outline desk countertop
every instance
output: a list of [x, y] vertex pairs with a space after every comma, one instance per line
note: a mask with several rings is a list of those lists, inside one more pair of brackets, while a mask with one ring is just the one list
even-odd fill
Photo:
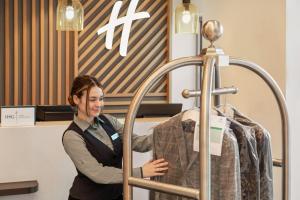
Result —
[[[22, 126], [6, 127], [2, 127], [0, 124], [0, 128], [13, 128], [36, 127], [41, 127], [58, 126], [65, 126], [70, 124], [72, 122], [70, 121], [44, 121], [42, 122], [36, 122], [36, 125], [34, 126]], [[136, 118], [135, 122], [140, 123], [162, 122], [167, 120], [170, 118], [168, 117], [155, 117], [151, 118]], [[118, 118], [118, 120], [122, 123], [126, 122], [125, 121], [125, 118]]]

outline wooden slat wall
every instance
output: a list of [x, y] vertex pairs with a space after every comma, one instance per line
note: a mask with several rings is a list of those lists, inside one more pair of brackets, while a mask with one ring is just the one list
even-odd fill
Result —
[[[22, 104], [25, 105], [27, 104], [28, 100], [28, 61], [28, 51], [23, 51], [23, 61], [22, 65], [23, 75], [23, 84], [22, 88], [23, 94]], [[22, 24], [23, 34], [23, 48], [24, 46], [27, 47], [28, 45], [28, 38], [27, 40], [29, 24], [28, 23], [27, 5], [26, 0], [23, 0], [23, 20]]]
[[57, 63], [57, 104], [61, 104], [62, 100], [62, 95], [61, 97], [62, 91], [62, 87], [65, 85], [62, 85], [62, 50], [62, 46], [61, 42], [62, 38], [62, 34], [61, 31], [57, 31]]
[[4, 41], [4, 50], [0, 57], [4, 64], [0, 66], [5, 75], [4, 80], [0, 80], [0, 84], [4, 84], [4, 95], [0, 96], [2, 105], [8, 105], [65, 104], [67, 103], [66, 93], [70, 91], [70, 85], [73, 80], [76, 71], [74, 65], [75, 60], [72, 56], [76, 55], [70, 47], [75, 45], [70, 43], [70, 38], [75, 38], [73, 32], [68, 33], [64, 32], [57, 32], [55, 27], [55, 17], [58, 0], [13, 0], [15, 1], [6, 0], [1, 2], [1, 6], [3, 6], [4, 14], [0, 16], [4, 18], [4, 33], [1, 39]]
[[[66, 48], [66, 56], [65, 63], [66, 75], [65, 73], [66, 80], [65, 78], [66, 91], [64, 95], [62, 96], [64, 97], [66, 102], [68, 102], [68, 98], [70, 91], [70, 63], [69, 65], [70, 61], [70, 48]], [[66, 32], [66, 45], [67, 47], [70, 46], [70, 36], [69, 32]]]
[[[31, 62], [32, 68], [31, 72], [32, 76], [31, 81], [31, 104], [35, 105], [37, 102], [37, 71], [37, 63], [36, 58], [38, 54], [37, 53], [37, 30], [37, 24], [35, 23], [36, 17], [37, 19], [37, 14], [36, 10], [37, 6], [36, 1], [32, 1], [32, 3], [31, 8], [32, 6], [31, 15], [31, 38]], [[42, 59], [42, 57], [39, 58]]]
[[[45, 89], [45, 63], [45, 30], [44, 32], [45, 24], [45, 4], [43, 0], [41, 1], [40, 2], [40, 67], [39, 65], [40, 69], [40, 100], [39, 104], [45, 105], [45, 94], [46, 96]], [[36, 21], [35, 21], [31, 23], [36, 23]]]
[[74, 34], [74, 73], [75, 77], [78, 76], [78, 34], [76, 31]]
[[[114, 35], [113, 46], [111, 50], [105, 49], [105, 38], [106, 34], [97, 35], [97, 30], [109, 22], [110, 15], [115, 1], [107, 0], [101, 1], [101, 3], [97, 0], [84, 1], [85, 13], [85, 29], [79, 33], [79, 40], [78, 49], [79, 55], [78, 62], [79, 74], [89, 74], [95, 76], [101, 83], [104, 87], [104, 91], [106, 96], [105, 112], [110, 113], [126, 113], [128, 108], [129, 103], [133, 95], [144, 80], [156, 69], [169, 61], [168, 40], [168, 22], [170, 1], [166, 0], [149, 0], [139, 1], [137, 12], [147, 11], [151, 17], [147, 19], [138, 20], [133, 22], [131, 29], [127, 55], [126, 57], [120, 56], [119, 49], [123, 25], [116, 27]], [[167, 83], [168, 81], [166, 76], [153, 86], [145, 99], [144, 103], [168, 103]], [[125, 16], [130, 0], [123, 0], [123, 4], [120, 12], [119, 17]]]
[[[10, 44], [11, 39], [10, 38], [10, 30], [9, 32], [10, 26], [10, 9], [9, 11], [10, 5], [9, 6], [10, 0], [5, 0], [5, 40], [4, 38], [5, 44], [5, 59], [4, 57], [5, 63], [5, 87], [3, 88], [11, 88], [10, 83]], [[5, 89], [5, 105], [9, 105], [11, 100], [10, 99], [10, 95], [11, 90], [7, 89]]]
[[[0, 55], [3, 55], [3, 59], [0, 59], [0, 66], [5, 66], [5, 44], [4, 37], [5, 31], [4, 33], [5, 27], [5, 13], [4, 0], [2, 0], [0, 3], [0, 39]], [[0, 105], [4, 104], [5, 99], [4, 98], [5, 94], [4, 91], [5, 84], [3, 81], [1, 85], [0, 83], [0, 97], [2, 96], [3, 98], [0, 98], [0, 104]], [[5, 75], [5, 71], [4, 67], [0, 67], [0, 80], [4, 80]]]
[[[57, 0], [5, 0], [0, 2], [4, 12], [1, 16], [5, 22], [3, 25], [4, 31], [2, 38], [4, 50], [0, 56], [0, 60], [4, 65], [0, 66], [5, 75], [5, 79], [0, 81], [4, 86], [3, 96], [0, 97], [0, 105], [53, 104], [66, 104], [72, 81], [77, 75], [88, 74], [95, 76], [102, 83], [107, 98], [105, 109], [107, 113], [127, 113], [129, 102], [137, 89], [149, 74], [169, 60], [169, 51], [168, 42], [169, 24], [168, 24], [170, 0], [140, 0], [138, 5], [137, 12], [146, 11], [150, 13], [150, 18], [137, 20], [133, 22], [129, 39], [127, 57], [122, 57], [119, 53], [119, 48], [123, 26], [116, 27], [114, 37], [112, 50], [105, 49], [105, 33], [98, 36], [96, 32], [101, 27], [108, 23], [113, 6], [116, 1], [108, 0], [85, 0], [81, 1], [85, 10], [85, 19], [84, 30], [80, 32], [58, 32], [55, 27]], [[168, 80], [166, 76], [155, 84], [145, 98], [144, 103], [168, 103]], [[119, 17], [125, 16], [131, 0], [123, 0]]]
[[18, 105], [19, 103], [19, 23], [18, 19], [19, 17], [18, 4], [18, 0], [14, 0], [13, 6], [14, 13], [13, 22], [14, 26], [13, 39], [13, 47], [14, 53], [13, 55], [14, 59], [14, 63], [13, 67], [14, 71], [14, 93], [14, 105]]
[[53, 45], [54, 39], [54, 32], [53, 25], [54, 27], [53, 20], [53, 0], [47, 0], [49, 1], [48, 18], [49, 27], [48, 36], [48, 44], [49, 48], [48, 49], [49, 56], [48, 63], [49, 61], [48, 68], [48, 79], [49, 77], [48, 84], [48, 89], [49, 87], [48, 96], [48, 101], [51, 106], [53, 103], [53, 98], [54, 94], [53, 87], [54, 82], [53, 78], [54, 68], [53, 70], [54, 58], [53, 56], [54, 52], [54, 43]]

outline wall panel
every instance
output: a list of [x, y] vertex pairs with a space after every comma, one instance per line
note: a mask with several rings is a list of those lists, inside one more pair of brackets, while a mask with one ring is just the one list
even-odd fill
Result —
[[[0, 2], [0, 31], [0, 55], [4, 55], [5, 55], [5, 41], [4, 39], [5, 35], [4, 29], [5, 31], [5, 2], [6, 1], [2, 0]], [[3, 105], [4, 103], [4, 84], [0, 84], [0, 97], [3, 97], [1, 98], [0, 99], [0, 105]], [[6, 81], [5, 80], [5, 74], [4, 67], [1, 67], [0, 70], [0, 80]], [[1, 60], [0, 58], [0, 66], [4, 66], [5, 64], [4, 59], [4, 56], [3, 57]]]
[[[120, 56], [119, 50], [123, 28], [123, 24], [114, 28], [113, 46], [111, 50], [106, 49], [105, 45], [106, 33], [98, 35], [97, 30], [108, 23], [112, 9], [116, 1], [106, 0], [81, 0], [85, 11], [85, 19], [84, 30], [80, 32], [59, 32], [55, 30], [57, 0], [0, 0], [1, 11], [0, 18], [1, 25], [0, 43], [0, 105], [45, 105], [66, 104], [72, 81], [78, 75], [89, 74], [94, 76], [103, 84], [106, 97], [105, 111], [109, 113], [126, 113], [131, 98], [141, 84], [149, 74], [169, 60], [168, 51], [169, 14], [168, 10], [169, 0], [139, 0], [136, 12], [148, 11], [150, 18], [133, 21], [131, 28], [126, 57]], [[153, 87], [145, 99], [146, 103], [167, 103], [168, 99], [167, 86], [167, 77], [164, 77]], [[131, 0], [124, 0], [118, 18], [126, 16]]]
[[[74, 67], [73, 62], [70, 62], [74, 53], [70, 57], [70, 51], [75, 51], [71, 47], [70, 41], [67, 41], [66, 37], [58, 37], [59, 33], [55, 30], [55, 15], [58, 0], [16, 0], [12, 1], [6, 0], [1, 0], [1, 12], [0, 16], [1, 26], [1, 32], [0, 37], [1, 41], [0, 62], [0, 95], [0, 105], [7, 105], [66, 104], [65, 92], [68, 91], [62, 87], [69, 87], [74, 75], [69, 73], [74, 71], [68, 68]], [[70, 31], [68, 40], [75, 34]], [[66, 58], [69, 61], [67, 65]], [[62, 73], [67, 70], [68, 73]], [[65, 51], [69, 51], [68, 55]], [[65, 80], [64, 84], [61, 80]], [[63, 75], [69, 78], [62, 77]]]
[[37, 90], [38, 92], [37, 82], [38, 78], [37, 77], [37, 67], [38, 63], [36, 57], [37, 59], [37, 23], [39, 23], [35, 21], [37, 17], [37, 3], [34, 1], [32, 1], [31, 8], [32, 8], [31, 11], [31, 102], [34, 106], [36, 104], [37, 100]]
[[[169, 15], [168, 11], [169, 1], [165, 0], [149, 0], [139, 1], [137, 8], [137, 12], [147, 11], [151, 17], [147, 19], [143, 19], [137, 20], [132, 23], [128, 45], [128, 49], [126, 57], [121, 57], [119, 51], [123, 26], [119, 26], [115, 27], [113, 41], [113, 45], [111, 50], [106, 49], [105, 45], [106, 33], [102, 33], [101, 35], [97, 35], [97, 30], [109, 22], [110, 15], [115, 1], [105, 0], [100, 3], [96, 0], [83, 2], [86, 8], [85, 17], [85, 29], [79, 33], [79, 39], [78, 50], [79, 54], [78, 61], [78, 66], [79, 74], [89, 74], [94, 76], [100, 81], [104, 88], [104, 92], [106, 96], [105, 112], [110, 113], [126, 113], [128, 108], [129, 103], [133, 95], [144, 80], [156, 69], [164, 64], [169, 60], [168, 51], [168, 19]], [[168, 103], [167, 82], [167, 75], [160, 82], [155, 85], [144, 99], [144, 103]], [[126, 16], [127, 11], [130, 1], [124, 0], [118, 18]]]

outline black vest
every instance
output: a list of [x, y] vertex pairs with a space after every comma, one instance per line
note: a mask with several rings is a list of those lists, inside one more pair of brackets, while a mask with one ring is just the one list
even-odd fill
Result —
[[[102, 120], [101, 125], [106, 132], [110, 138], [112, 142], [114, 150], [113, 151], [106, 145], [96, 138], [90, 133], [87, 130], [83, 132], [81, 128], [76, 125], [76, 123], [72, 122], [65, 132], [69, 130], [73, 130], [74, 131], [82, 136], [86, 144], [88, 150], [99, 163], [103, 164], [103, 166], [109, 166], [118, 168], [122, 169], [122, 154], [123, 156], [122, 143], [120, 137], [114, 140], [110, 137], [116, 133], [114, 128], [108, 119], [103, 115], [99, 115], [100, 119]], [[77, 169], [78, 174], [75, 178], [72, 186], [70, 190], [70, 195], [75, 198], [82, 200], [111, 200], [118, 199], [122, 196], [123, 188], [123, 184], [100, 184], [96, 183], [91, 180]]]

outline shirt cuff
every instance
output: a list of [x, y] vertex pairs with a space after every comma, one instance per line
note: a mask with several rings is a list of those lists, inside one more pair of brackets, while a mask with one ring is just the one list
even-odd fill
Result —
[[133, 177], [139, 178], [143, 178], [142, 175], [141, 167], [137, 167], [139, 168], [133, 168]]

